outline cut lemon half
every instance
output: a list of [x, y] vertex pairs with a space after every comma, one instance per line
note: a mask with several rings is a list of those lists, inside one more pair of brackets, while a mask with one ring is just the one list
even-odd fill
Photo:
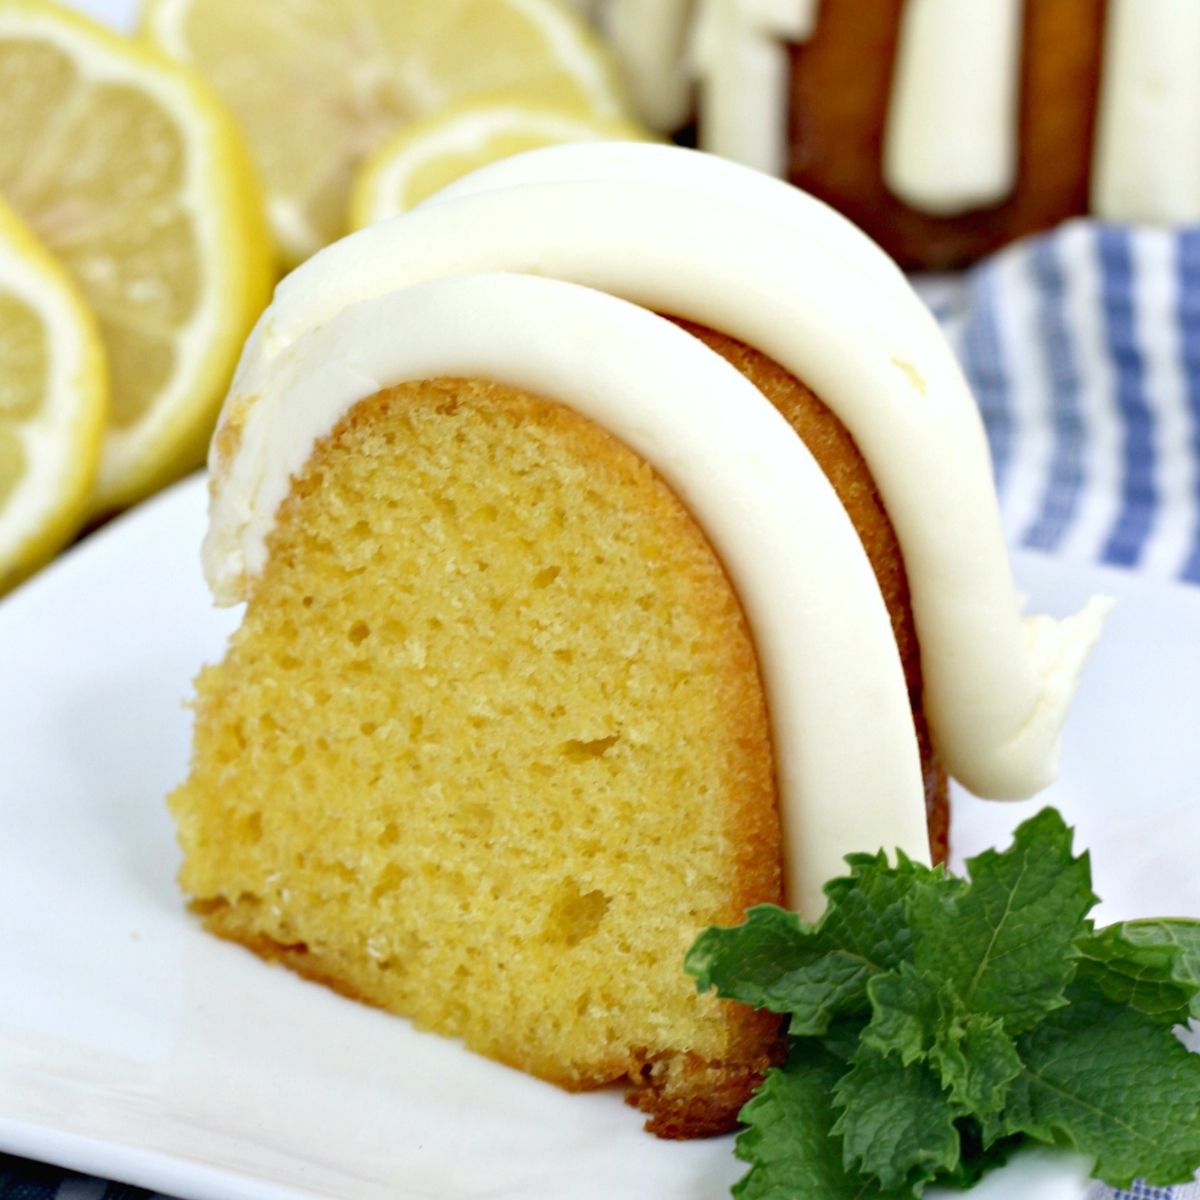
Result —
[[229, 116], [192, 73], [86, 20], [39, 0], [0, 0], [0, 191], [68, 270], [96, 315], [108, 360], [113, 404], [92, 507], [98, 512], [128, 504], [201, 462], [217, 409], [246, 332], [268, 298], [272, 269], [260, 195], [247, 153]]
[[142, 23], [147, 36], [171, 56], [199, 67], [245, 128], [267, 187], [269, 218], [285, 262], [292, 266], [344, 232], [352, 176], [362, 158], [404, 123], [467, 97], [500, 93], [534, 102], [578, 108], [613, 117], [624, 112], [611, 60], [601, 42], [561, 0], [147, 0]]
[[592, 140], [643, 140], [652, 135], [631, 121], [517, 101], [492, 100], [465, 102], [407, 124], [368, 157], [355, 179], [350, 202], [350, 227], [359, 228], [410, 209], [435, 192], [473, 170], [517, 153], [559, 143]]
[[99, 462], [107, 414], [107, 384], [98, 329], [68, 275], [10, 209], [0, 203], [0, 595], [28, 576], [67, 542], [82, 522]]

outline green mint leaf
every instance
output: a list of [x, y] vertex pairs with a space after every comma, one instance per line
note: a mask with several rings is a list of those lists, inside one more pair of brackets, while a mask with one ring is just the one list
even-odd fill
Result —
[[832, 1022], [828, 1030], [821, 1037], [819, 1043], [823, 1049], [848, 1066], [852, 1058], [858, 1052], [867, 1018], [859, 1015], [840, 1018]]
[[1095, 1175], [1111, 1186], [1127, 1187], [1136, 1176], [1160, 1187], [1190, 1180], [1200, 1160], [1200, 1056], [1191, 1053], [1168, 1028], [1151, 1017], [1110, 999], [1082, 979], [1071, 985], [1067, 995], [1069, 1006], [1055, 1011], [1017, 1042], [1023, 1070], [1010, 1086], [1003, 1120], [1008, 1132], [1024, 1132], [1045, 1142], [1067, 1143], [1096, 1159]]
[[734, 1192], [744, 1200], [884, 1200], [920, 1196], [928, 1183], [970, 1188], [1024, 1137], [1075, 1148], [1097, 1160], [1096, 1175], [1119, 1187], [1140, 1176], [1158, 1185], [1188, 1180], [1200, 1161], [1200, 1056], [1188, 1053], [1172, 1027], [1200, 1014], [1200, 920], [1134, 921], [1094, 932], [1086, 914], [1094, 902], [1087, 855], [1072, 855], [1070, 829], [1048, 809], [1019, 827], [1009, 850], [987, 852], [968, 862], [970, 881], [952, 879], [903, 858], [891, 868], [883, 854], [850, 856], [848, 875], [827, 885], [827, 913], [814, 925], [771, 905], [750, 910], [743, 926], [701, 934], [686, 959], [701, 989], [789, 1015], [795, 1043], [787, 1066], [773, 1070], [741, 1116], [747, 1124], [736, 1151], [752, 1168]]
[[749, 909], [745, 923], [730, 929], [710, 928], [701, 934], [685, 958], [685, 969], [696, 978], [701, 992], [715, 987], [721, 996], [792, 1016], [789, 1031], [794, 1036], [822, 1036], [836, 1018], [867, 1013], [866, 984], [872, 976], [890, 970], [911, 954], [911, 942], [904, 916], [906, 898], [915, 885], [939, 879], [941, 874], [901, 856], [897, 867], [890, 867], [884, 854], [848, 857], [851, 874], [826, 886], [830, 906], [815, 927], [772, 905]]
[[888, 1055], [897, 1055], [904, 1067], [927, 1059], [959, 1108], [982, 1118], [994, 1115], [1003, 1105], [1007, 1086], [1018, 1073], [1021, 1066], [1014, 1043], [998, 1019], [965, 1012], [950, 990], [905, 964], [899, 971], [872, 978], [868, 988], [874, 1016], [863, 1032], [863, 1044]]
[[862, 1035], [864, 1044], [885, 1055], [898, 1055], [904, 1066], [926, 1059], [933, 1046], [939, 1024], [949, 1006], [940, 985], [926, 975], [918, 973], [906, 962], [898, 970], [874, 977], [868, 983], [868, 995], [871, 1002], [872, 1016]]
[[1110, 926], [1079, 942], [1079, 972], [1108, 997], [1168, 1024], [1185, 1024], [1190, 1017], [1200, 1019], [1200, 921], [1183, 919], [1154, 919], [1132, 921]]
[[833, 880], [824, 888], [830, 902], [815, 930], [816, 955], [802, 971], [794, 972], [788, 980], [790, 1021], [789, 1032], [795, 1037], [825, 1035], [833, 1020], [864, 1016], [868, 1013], [867, 984], [871, 978], [894, 968], [911, 956], [911, 939], [905, 917], [906, 898], [917, 884], [941, 878], [940, 874], [899, 854], [896, 866], [891, 866], [883, 852], [872, 855], [851, 855], [847, 859], [851, 874]]
[[997, 1115], [1004, 1105], [1009, 1085], [1019, 1075], [1022, 1065], [1016, 1047], [999, 1020], [974, 1014], [957, 1014], [941, 1026], [931, 1053], [931, 1060], [942, 1082], [958, 1105], [981, 1119]]
[[1002, 852], [989, 850], [969, 861], [970, 885], [951, 892], [933, 882], [914, 887], [908, 908], [914, 943], [914, 964], [921, 973], [947, 982], [967, 1011], [1002, 1020], [1013, 1036], [1034, 1027], [1045, 1015], [1063, 1004], [1063, 991], [1075, 972], [1072, 944], [1090, 930], [1085, 916], [1097, 899], [1091, 891], [1088, 857], [1071, 855], [1071, 832], [1055, 809], [1046, 809], [1017, 828], [1012, 847]]
[[833, 1089], [846, 1065], [812, 1044], [795, 1049], [785, 1067], [770, 1069], [760, 1089], [739, 1114], [746, 1127], [736, 1141], [736, 1156], [753, 1165], [747, 1175], [733, 1187], [733, 1195], [741, 1200], [794, 1200], [798, 1197], [819, 1197], [823, 1200], [872, 1200], [883, 1195], [877, 1184], [844, 1167], [841, 1140], [831, 1134]]
[[777, 1012], [787, 1012], [794, 992], [803, 985], [804, 972], [823, 956], [815, 927], [802, 920], [797, 914], [772, 905], [760, 905], [748, 909], [744, 923], [730, 928], [710, 927], [699, 935], [685, 957], [684, 969], [696, 978], [698, 991], [704, 992], [715, 988], [720, 996]]
[[869, 957], [878, 970], [892, 969], [912, 957], [912, 939], [906, 916], [908, 896], [918, 885], [935, 883], [956, 890], [961, 882], [947, 878], [941, 868], [928, 868], [898, 851], [896, 865], [891, 865], [883, 851], [874, 854], [855, 854], [845, 857], [851, 873], [829, 881], [823, 888], [830, 902], [819, 924], [821, 934], [833, 944], [855, 948], [858, 952], [869, 950]]
[[964, 1114], [945, 1091], [933, 1069], [923, 1063], [905, 1067], [896, 1057], [887, 1057], [866, 1046], [859, 1053], [851, 1070], [839, 1080], [834, 1092], [835, 1105], [842, 1110], [831, 1131], [843, 1138], [846, 1167], [878, 1180], [885, 1194], [914, 1192], [920, 1194], [925, 1184], [941, 1173], [957, 1171], [960, 1163], [960, 1140], [955, 1121]]
[[961, 1157], [958, 1169], [939, 1176], [936, 1182], [939, 1187], [952, 1187], [964, 1190], [972, 1188], [993, 1170], [1005, 1164], [1016, 1149], [1026, 1142], [1024, 1135], [1016, 1135], [989, 1141], [979, 1123], [971, 1118], [962, 1118], [957, 1123], [961, 1146]]

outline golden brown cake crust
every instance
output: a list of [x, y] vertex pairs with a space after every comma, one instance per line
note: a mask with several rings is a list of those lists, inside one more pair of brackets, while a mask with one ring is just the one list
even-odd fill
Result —
[[1106, 0], [1039, 0], [1024, 5], [1022, 72], [1019, 93], [1017, 184], [1012, 196], [996, 206], [955, 217], [930, 216], [907, 206], [888, 190], [883, 179], [883, 135], [904, 0], [826, 0], [812, 39], [791, 47], [790, 180], [836, 207], [876, 240], [907, 269], [948, 269], [966, 265], [1020, 236], [1044, 230], [1087, 211]]
[[935, 755], [924, 712], [920, 652], [900, 545], [865, 461], [846, 428], [813, 391], [770, 358], [736, 340], [699, 326], [680, 321], [676, 322], [710, 346], [754, 383], [796, 430], [831, 483], [861, 539], [889, 611], [904, 671], [920, 747], [932, 857], [935, 862], [944, 862], [948, 852], [949, 813], [947, 779]]

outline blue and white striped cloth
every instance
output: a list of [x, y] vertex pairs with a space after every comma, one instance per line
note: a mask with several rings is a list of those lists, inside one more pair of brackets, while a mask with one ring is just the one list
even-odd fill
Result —
[[[1155, 576], [1200, 584], [1200, 228], [1179, 232], [1135, 230], [1080, 221], [1009, 248], [962, 277], [919, 285], [948, 332], [976, 392], [988, 429], [1007, 534], [1012, 545], [1034, 547], [1074, 561], [1110, 563]], [[141, 1189], [89, 1179], [0, 1154], [0, 1200], [162, 1200]], [[1138, 1186], [1123, 1192], [1097, 1185], [1087, 1200], [1200, 1200], [1200, 1183], [1167, 1189]]]
[[1200, 228], [1177, 232], [1111, 226], [1079, 221], [1005, 250], [954, 283], [928, 292], [973, 385], [987, 425], [1009, 544], [1042, 549], [1072, 561], [1105, 562], [1159, 577], [1200, 583]]

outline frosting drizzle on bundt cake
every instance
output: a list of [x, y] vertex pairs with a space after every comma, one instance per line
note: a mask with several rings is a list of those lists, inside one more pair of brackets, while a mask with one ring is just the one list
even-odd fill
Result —
[[[1056, 770], [1061, 728], [1080, 670], [1100, 628], [1103, 605], [1096, 601], [1067, 621], [1023, 620], [1005, 549], [983, 425], [963, 375], [931, 316], [887, 257], [843, 218], [810, 197], [725, 161], [664, 147], [613, 144], [557, 147], [497, 164], [403, 218], [374, 226], [325, 250], [286, 280], [247, 346], [226, 411], [241, 426], [248, 398], [270, 396], [300, 338], [346, 309], [417, 282], [473, 271], [507, 271], [569, 280], [726, 333], [770, 356], [816, 391], [849, 431], [869, 467], [900, 541], [921, 645], [926, 704], [935, 744], [949, 773], [978, 795], [1000, 799], [1026, 798], [1049, 784]], [[204, 562], [215, 595], [227, 602], [242, 598], [247, 578], [260, 569], [273, 516], [318, 430], [289, 435], [290, 413], [272, 406], [271, 432], [254, 444], [253, 465], [214, 461], [214, 503]], [[664, 182], [678, 166], [685, 186]]]
[[703, 148], [792, 181], [843, 208], [909, 266], [941, 270], [971, 261], [1018, 237], [1087, 213], [1116, 222], [1184, 223], [1200, 219], [1200, 86], [1194, 64], [1200, 48], [1200, 8], [1186, 0], [775, 0], [591, 0], [595, 20], [608, 35], [646, 121], [671, 134], [688, 123], [688, 84], [694, 84], [698, 144]]
[[[181, 878], [212, 929], [309, 974], [571, 1088], [627, 1077], [655, 1132], [684, 1137], [727, 1128], [779, 1047], [775, 1019], [691, 992], [675, 961], [699, 927], [737, 919], [748, 905], [780, 899], [815, 917], [844, 854], [880, 845], [925, 861], [944, 850], [944, 762], [976, 791], [1026, 796], [1052, 775], [1065, 708], [1102, 616], [1097, 603], [1065, 622], [1023, 621], [1006, 560], [980, 418], [935, 325], [886, 256], [824, 205], [745, 169], [668, 147], [599, 146], [543, 151], [480, 173], [413, 212], [332, 246], [285, 280], [248, 344], [214, 439], [205, 573], [220, 602], [249, 601], [225, 662], [200, 677], [193, 776], [171, 798], [186, 856]], [[313, 760], [333, 774], [318, 788]]]
[[931, 214], [953, 215], [999, 202], [1012, 192], [1017, 179], [1017, 123], [1022, 0], [980, 0], [965, 6], [952, 0], [906, 4], [900, 28], [893, 85], [883, 139], [883, 176], [892, 192], [910, 206]]

